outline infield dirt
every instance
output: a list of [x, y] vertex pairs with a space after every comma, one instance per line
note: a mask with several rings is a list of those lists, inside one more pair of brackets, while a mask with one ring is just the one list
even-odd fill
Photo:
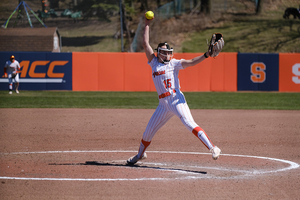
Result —
[[[0, 139], [0, 189], [1, 199], [197, 199], [299, 199], [300, 193], [300, 168], [287, 170], [290, 164], [281, 161], [287, 161], [299, 166], [300, 160], [300, 111], [256, 110], [192, 110], [195, 121], [205, 130], [213, 143], [222, 149], [222, 154], [218, 160], [214, 161], [206, 148], [193, 134], [188, 132], [178, 118], [174, 117], [162, 128], [157, 132], [148, 150], [148, 158], [134, 167], [130, 167], [125, 164], [125, 160], [137, 152], [143, 132], [154, 110], [150, 109], [135, 110], [131, 109], [0, 109], [1, 114]], [[276, 158], [274, 159], [261, 159], [256, 157]]]

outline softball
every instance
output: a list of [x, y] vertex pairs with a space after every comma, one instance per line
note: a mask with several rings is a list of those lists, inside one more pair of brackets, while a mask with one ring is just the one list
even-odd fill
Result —
[[148, 20], [152, 20], [154, 17], [154, 13], [152, 11], [148, 11], [145, 13], [145, 16]]

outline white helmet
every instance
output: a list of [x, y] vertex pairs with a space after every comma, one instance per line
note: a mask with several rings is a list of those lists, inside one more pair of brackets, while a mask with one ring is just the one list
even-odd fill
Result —
[[[168, 64], [172, 58], [173, 56], [173, 48], [169, 48], [171, 47], [167, 44], [167, 42], [163, 43], [160, 43], [157, 48], [156, 51], [157, 49], [157, 56], [164, 64]], [[166, 48], [162, 48], [162, 46], [166, 46]], [[164, 59], [162, 58], [163, 56], [164, 58]]]

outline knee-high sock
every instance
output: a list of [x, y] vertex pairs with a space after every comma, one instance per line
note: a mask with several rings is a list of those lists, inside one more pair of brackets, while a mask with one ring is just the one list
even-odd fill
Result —
[[19, 84], [17, 81], [15, 84], [15, 89], [18, 90]]
[[144, 141], [142, 138], [140, 145], [138, 154], [138, 158], [141, 158], [148, 146], [150, 145], [151, 141], [150, 142]]
[[203, 129], [199, 127], [195, 127], [197, 128], [194, 128], [192, 132], [193, 132], [193, 134], [201, 140], [201, 141], [209, 150], [215, 146], [213, 144]]

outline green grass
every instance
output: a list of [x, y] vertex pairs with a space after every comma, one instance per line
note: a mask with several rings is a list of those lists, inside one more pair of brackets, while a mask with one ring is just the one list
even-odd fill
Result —
[[[213, 32], [220, 32], [224, 34], [225, 45], [222, 52], [260, 53], [285, 53], [300, 52], [300, 19], [293, 19], [292, 15], [289, 19], [283, 19], [283, 13], [287, 7], [299, 7], [299, 1], [295, 0], [286, 0], [284, 1], [273, 1], [271, 2], [263, 1], [263, 10], [259, 15], [255, 15], [254, 9], [251, 12], [251, 6], [255, 6], [249, 1], [228, 1], [228, 8], [232, 13], [226, 13], [216, 21], [219, 25], [200, 31], [191, 33], [189, 37], [182, 43], [182, 52], [203, 52], [207, 51], [206, 39], [210, 39]], [[242, 7], [238, 9], [237, 4]], [[221, 4], [224, 1], [220, 1]]]
[[213, 92], [203, 93], [184, 93], [191, 109], [248, 109], [285, 110], [300, 110], [300, 93], [292, 93], [254, 92]]
[[[7, 91], [0, 91], [0, 108], [118, 108], [141, 109], [155, 109], [158, 104], [157, 94], [154, 92], [83, 92], [61, 91], [21, 91], [20, 94], [15, 94], [9, 95]], [[262, 109], [285, 110], [300, 110], [300, 93], [288, 93], [266, 92], [184, 92], [186, 99], [191, 109]]]
[[222, 51], [224, 52], [265, 53], [294, 52], [300, 52], [300, 20], [268, 19], [243, 19], [225, 23], [224, 26], [217, 28], [209, 29], [196, 33], [191, 34], [190, 39], [182, 43], [182, 52], [203, 52], [207, 51], [207, 46], [205, 42], [202, 42], [210, 38], [212, 33], [217, 32], [223, 33], [225, 45]]

